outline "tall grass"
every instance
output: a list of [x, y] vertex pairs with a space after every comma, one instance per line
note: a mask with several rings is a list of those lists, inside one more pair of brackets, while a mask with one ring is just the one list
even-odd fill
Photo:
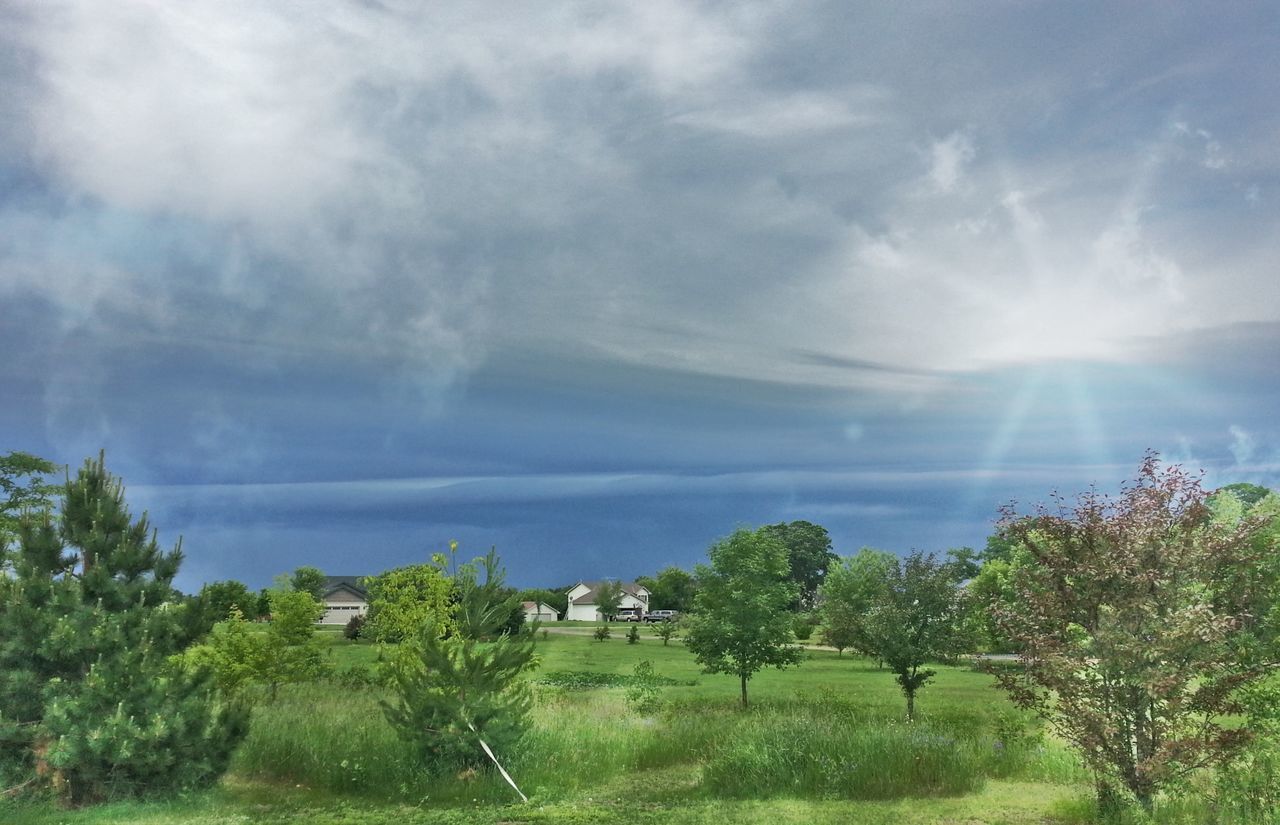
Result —
[[[687, 765], [706, 795], [733, 798], [772, 796], [873, 799], [964, 794], [979, 790], [988, 776], [1078, 783], [1085, 776], [1071, 756], [1025, 729], [1026, 719], [999, 719], [962, 706], [945, 706], [915, 725], [899, 721], [897, 705], [863, 703], [826, 691], [759, 703], [745, 714], [728, 701], [699, 697], [671, 703], [660, 713], [643, 717], [627, 711], [621, 689], [572, 690], [539, 685], [530, 730], [513, 751], [498, 756], [526, 793], [544, 802], [603, 785], [631, 772]], [[330, 792], [411, 801], [509, 801], [513, 792], [489, 771], [432, 775], [386, 722], [377, 703], [385, 694], [380, 688], [311, 684], [285, 688], [277, 701], [257, 707], [249, 735], [237, 753], [232, 769], [244, 776]]]

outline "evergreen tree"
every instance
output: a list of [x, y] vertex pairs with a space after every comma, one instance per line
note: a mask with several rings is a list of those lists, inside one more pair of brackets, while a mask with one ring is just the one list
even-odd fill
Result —
[[534, 635], [528, 633], [502, 634], [502, 630], [519, 595], [503, 596], [504, 571], [499, 568], [496, 554], [492, 551], [479, 562], [485, 576], [482, 583], [475, 563], [460, 566], [457, 575], [458, 603], [454, 631], [446, 638], [434, 621], [422, 632], [411, 653], [396, 662], [394, 672], [398, 701], [382, 705], [386, 716], [404, 739], [416, 746], [432, 769], [441, 771], [483, 765], [487, 761], [479, 743], [483, 741], [499, 755], [504, 752], [522, 736], [532, 700], [528, 686], [521, 676], [534, 660]]
[[172, 580], [182, 560], [181, 549], [163, 553], [145, 515], [134, 522], [125, 504], [123, 486], [106, 471], [101, 455], [65, 484], [61, 517], [56, 523], [48, 514], [21, 523], [12, 578], [0, 580], [0, 751], [21, 756], [20, 770], [33, 772], [66, 799], [77, 804], [111, 797], [191, 787], [211, 783], [223, 770], [248, 721], [242, 709], [221, 699], [207, 672], [190, 672], [171, 663], [184, 635]]

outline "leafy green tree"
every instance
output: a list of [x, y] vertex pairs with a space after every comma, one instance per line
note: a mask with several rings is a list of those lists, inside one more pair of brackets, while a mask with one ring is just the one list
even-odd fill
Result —
[[294, 570], [290, 582], [292, 589], [309, 593], [315, 600], [323, 600], [326, 578], [325, 574], [318, 568], [311, 566], [301, 566]]
[[45, 477], [57, 471], [58, 467], [51, 462], [27, 453], [14, 451], [0, 456], [0, 572], [4, 569], [4, 553], [10, 544], [16, 540], [19, 523], [24, 514], [35, 514], [52, 508], [54, 498], [62, 491], [58, 485], [47, 483]]
[[696, 600], [694, 614], [687, 619], [686, 645], [707, 673], [726, 673], [739, 676], [743, 709], [748, 705], [747, 682], [756, 672], [766, 666], [782, 668], [799, 663], [802, 650], [792, 644], [791, 615], [787, 609], [795, 600], [798, 588], [791, 580], [787, 549], [772, 531], [739, 529], [709, 549], [710, 565], [698, 565], [697, 573], [701, 588]]
[[601, 621], [606, 622], [613, 620], [619, 611], [624, 592], [621, 583], [614, 581], [606, 581], [597, 588], [595, 593], [597, 608], [601, 616]]
[[265, 620], [269, 618], [270, 614], [270, 602], [271, 588], [262, 588], [256, 595], [256, 602], [252, 611], [246, 617], [256, 620]]
[[664, 646], [668, 646], [670, 640], [678, 636], [680, 629], [680, 622], [677, 620], [669, 620], [667, 621], [660, 621], [651, 625], [651, 629], [655, 636], [662, 639]]
[[866, 619], [865, 627], [871, 649], [894, 673], [906, 699], [908, 721], [914, 720], [916, 693], [931, 680], [936, 672], [924, 666], [930, 662], [958, 655], [968, 644], [963, 621], [962, 593], [954, 566], [940, 562], [933, 556], [914, 552], [903, 561], [895, 560], [889, 569], [883, 590], [878, 594]]
[[795, 521], [761, 527], [761, 531], [771, 535], [783, 544], [788, 554], [789, 579], [797, 585], [797, 595], [792, 610], [811, 610], [814, 606], [817, 593], [830, 565], [838, 558], [833, 551], [830, 536], [824, 527], [805, 521]]
[[1003, 633], [996, 618], [998, 611], [992, 609], [991, 605], [999, 605], [1004, 609], [1009, 609], [1018, 596], [1013, 584], [1015, 576], [1015, 568], [1018, 563], [1016, 554], [1010, 554], [1009, 558], [985, 560], [977, 575], [970, 579], [966, 586], [966, 623], [977, 647], [985, 652], [1000, 653], [1018, 653], [1019, 645]]
[[275, 590], [270, 595], [271, 621], [270, 630], [286, 645], [304, 645], [314, 639], [315, 625], [324, 614], [325, 606], [306, 591], [296, 590]]
[[851, 648], [866, 655], [875, 654], [866, 626], [866, 620], [877, 601], [887, 588], [890, 572], [897, 560], [892, 554], [869, 548], [864, 548], [854, 556], [838, 560], [828, 572], [820, 588], [821, 600], [820, 616], [823, 642], [840, 650]]
[[663, 609], [676, 610], [684, 613], [692, 610], [697, 591], [697, 581], [692, 574], [676, 566], [666, 566], [654, 577], [640, 577], [636, 582], [642, 584], [650, 590], [651, 594], [649, 604], [650, 609]]
[[1275, 555], [1275, 544], [1256, 541], [1270, 523], [1267, 518], [1224, 518], [1214, 512], [1198, 478], [1148, 452], [1137, 477], [1114, 498], [1089, 490], [1071, 505], [1055, 496], [1056, 507], [1040, 507], [1028, 518], [1006, 507], [1001, 525], [1027, 555], [1014, 572], [1015, 600], [992, 605], [1003, 631], [1022, 645], [1023, 670], [998, 676], [1017, 704], [1039, 711], [1077, 749], [1097, 775], [1100, 805], [1113, 808], [1125, 792], [1149, 811], [1157, 794], [1204, 766], [1224, 763], [1246, 744], [1251, 732], [1227, 721], [1244, 710], [1238, 701], [1243, 689], [1264, 680], [1271, 663], [1266, 647], [1256, 643], [1254, 608], [1274, 597], [1264, 554]]
[[154, 793], [209, 784], [225, 769], [231, 752], [245, 731], [247, 717], [241, 707], [222, 698], [208, 672], [189, 672], [172, 662], [183, 637], [172, 581], [183, 559], [180, 547], [163, 553], [145, 515], [135, 521], [126, 507], [123, 485], [106, 471], [101, 455], [65, 484], [60, 518], [56, 522], [48, 512], [21, 521], [12, 578], [0, 577], [0, 751], [22, 755], [26, 768], [45, 780], [60, 795], [76, 805], [110, 797]]
[[1247, 510], [1272, 493], [1268, 488], [1250, 483], [1235, 483], [1220, 488], [1213, 494], [1215, 498], [1224, 493], [1230, 494], [1241, 502]]
[[393, 569], [364, 581], [369, 595], [369, 607], [367, 631], [374, 640], [386, 643], [397, 643], [418, 637], [425, 626], [434, 625], [440, 633], [450, 633], [455, 606], [454, 582], [444, 573], [445, 558], [438, 555], [431, 564], [412, 565]]
[[327, 674], [331, 667], [314, 632], [316, 620], [323, 614], [324, 607], [305, 591], [273, 590], [270, 595], [272, 621], [265, 632], [253, 632], [237, 607], [228, 619], [216, 624], [205, 643], [191, 648], [184, 654], [184, 662], [191, 668], [208, 667], [214, 672], [221, 688], [233, 694], [248, 684], [258, 683], [269, 687], [271, 700], [276, 700], [281, 685], [312, 680]]
[[216, 623], [227, 620], [231, 616], [233, 609], [238, 608], [242, 614], [254, 611], [256, 604], [256, 598], [243, 583], [231, 580], [208, 583], [203, 585], [199, 593], [187, 601], [185, 622], [188, 638], [193, 640], [201, 638], [211, 631]]
[[459, 567], [457, 577], [459, 600], [452, 631], [446, 638], [444, 626], [435, 620], [425, 625], [393, 668], [396, 702], [382, 704], [386, 717], [403, 738], [414, 746], [433, 769], [442, 771], [483, 765], [486, 759], [481, 742], [500, 753], [506, 752], [523, 736], [532, 699], [527, 682], [520, 677], [534, 664], [535, 635], [501, 633], [518, 595], [502, 596], [505, 573], [494, 550], [483, 558]]

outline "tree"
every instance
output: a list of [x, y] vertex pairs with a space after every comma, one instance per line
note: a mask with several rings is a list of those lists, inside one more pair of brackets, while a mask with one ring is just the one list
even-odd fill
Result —
[[183, 637], [172, 581], [183, 559], [180, 546], [163, 553], [145, 515], [134, 521], [126, 505], [123, 485], [106, 471], [101, 455], [65, 483], [59, 520], [45, 512], [21, 521], [12, 578], [0, 578], [0, 751], [24, 754], [26, 766], [72, 804], [80, 804], [109, 797], [153, 793], [210, 784], [223, 771], [248, 722], [244, 709], [220, 695], [209, 673], [187, 671], [171, 661]]
[[325, 606], [306, 591], [296, 590], [275, 590], [270, 593], [271, 632], [279, 637], [284, 645], [303, 645], [313, 640], [315, 625], [324, 614]]
[[796, 521], [765, 526], [759, 529], [777, 538], [785, 547], [788, 555], [789, 579], [798, 586], [797, 600], [792, 605], [792, 610], [809, 610], [813, 608], [817, 592], [831, 563], [838, 558], [832, 550], [832, 542], [825, 528], [806, 521]]
[[444, 572], [445, 558], [438, 554], [431, 564], [412, 565], [393, 569], [364, 581], [369, 595], [368, 630], [371, 638], [379, 642], [396, 643], [417, 637], [425, 626], [433, 623], [442, 634], [451, 631], [455, 604], [454, 583]]
[[798, 588], [791, 580], [787, 549], [773, 532], [740, 530], [709, 548], [710, 566], [699, 565], [696, 571], [702, 588], [695, 601], [695, 612], [687, 621], [686, 645], [707, 673], [727, 673], [739, 676], [743, 709], [748, 705], [747, 682], [760, 669], [767, 666], [782, 668], [799, 663], [802, 650], [792, 644], [791, 616], [787, 608], [796, 600]]
[[887, 586], [889, 572], [897, 561], [892, 554], [870, 548], [864, 548], [854, 556], [839, 560], [828, 572], [820, 588], [821, 600], [820, 616], [823, 642], [840, 650], [851, 648], [867, 655], [875, 654], [865, 624], [873, 606]]
[[601, 616], [601, 620], [605, 622], [611, 621], [618, 613], [624, 593], [621, 583], [615, 581], [605, 581], [595, 590], [597, 609]]
[[211, 631], [215, 624], [228, 619], [237, 607], [242, 614], [254, 612], [256, 605], [256, 598], [243, 583], [231, 580], [208, 583], [203, 585], [199, 593], [188, 600], [185, 606], [186, 610], [185, 624], [188, 638], [193, 640], [201, 638]]
[[0, 456], [0, 570], [4, 569], [4, 553], [9, 545], [16, 540], [19, 523], [24, 514], [32, 514], [51, 509], [53, 500], [60, 492], [59, 486], [45, 482], [44, 477], [57, 471], [58, 467], [51, 462], [27, 453], [14, 451]]
[[651, 591], [649, 603], [650, 609], [665, 609], [676, 610], [683, 613], [691, 611], [697, 591], [697, 582], [692, 574], [678, 567], [666, 566], [654, 577], [643, 577], [637, 580]]
[[296, 568], [290, 580], [292, 589], [309, 593], [317, 601], [323, 600], [326, 578], [325, 574], [318, 568], [311, 566], [303, 566]]
[[1250, 483], [1235, 483], [1220, 488], [1213, 494], [1215, 498], [1226, 492], [1238, 499], [1247, 509], [1253, 506], [1272, 493], [1268, 488]]
[[933, 555], [914, 552], [903, 561], [895, 561], [888, 569], [884, 587], [876, 597], [865, 623], [868, 642], [874, 654], [893, 671], [906, 699], [908, 721], [914, 720], [916, 694], [936, 673], [925, 664], [962, 653], [967, 641], [963, 623], [962, 592], [956, 579], [957, 569], [952, 565], [939, 562]]
[[651, 629], [655, 636], [662, 639], [664, 646], [668, 646], [670, 640], [677, 637], [680, 629], [680, 625], [678, 620], [658, 621], [651, 625]]
[[1149, 811], [1158, 792], [1200, 767], [1225, 762], [1249, 740], [1249, 730], [1229, 725], [1226, 718], [1241, 711], [1237, 698], [1241, 689], [1262, 679], [1267, 670], [1266, 648], [1249, 643], [1254, 611], [1269, 583], [1259, 552], [1275, 553], [1275, 544], [1261, 548], [1254, 542], [1268, 522], [1254, 518], [1216, 519], [1198, 478], [1148, 452], [1137, 476], [1115, 499], [1090, 489], [1071, 505], [1055, 495], [1055, 508], [1040, 506], [1030, 518], [1005, 507], [1001, 525], [1017, 542], [1026, 559], [1014, 571], [1015, 600], [994, 605], [1001, 628], [1022, 645], [1023, 671], [998, 676], [1017, 704], [1039, 711], [1078, 750], [1096, 774], [1100, 805], [1110, 808], [1119, 803], [1121, 789]]
[[446, 638], [441, 625], [434, 620], [421, 629], [406, 655], [397, 660], [393, 671], [397, 698], [395, 704], [383, 702], [384, 714], [401, 736], [415, 747], [435, 771], [481, 766], [485, 759], [481, 743], [501, 753], [515, 744], [524, 732], [532, 699], [527, 682], [520, 676], [534, 664], [535, 634], [501, 634], [517, 595], [502, 597], [504, 573], [493, 550], [483, 558], [459, 567], [457, 575], [459, 601], [454, 631]]
[[270, 595], [272, 621], [264, 634], [251, 631], [240, 610], [234, 607], [229, 618], [215, 625], [205, 643], [188, 649], [182, 658], [190, 668], [209, 667], [214, 672], [221, 688], [228, 693], [237, 693], [248, 684], [259, 683], [269, 687], [271, 700], [276, 700], [281, 685], [311, 680], [325, 675], [331, 669], [314, 634], [314, 625], [325, 608], [305, 591], [273, 590]]

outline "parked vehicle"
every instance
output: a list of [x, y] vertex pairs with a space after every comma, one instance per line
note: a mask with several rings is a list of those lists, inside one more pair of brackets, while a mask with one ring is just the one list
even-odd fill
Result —
[[645, 616], [645, 621], [652, 623], [657, 622], [670, 621], [674, 621], [678, 619], [680, 614], [679, 611], [673, 610], [662, 609], [651, 611]]
[[643, 608], [635, 607], [629, 607], [625, 608], [621, 608], [614, 618], [615, 621], [626, 622], [638, 622], [645, 621], [646, 617]]

